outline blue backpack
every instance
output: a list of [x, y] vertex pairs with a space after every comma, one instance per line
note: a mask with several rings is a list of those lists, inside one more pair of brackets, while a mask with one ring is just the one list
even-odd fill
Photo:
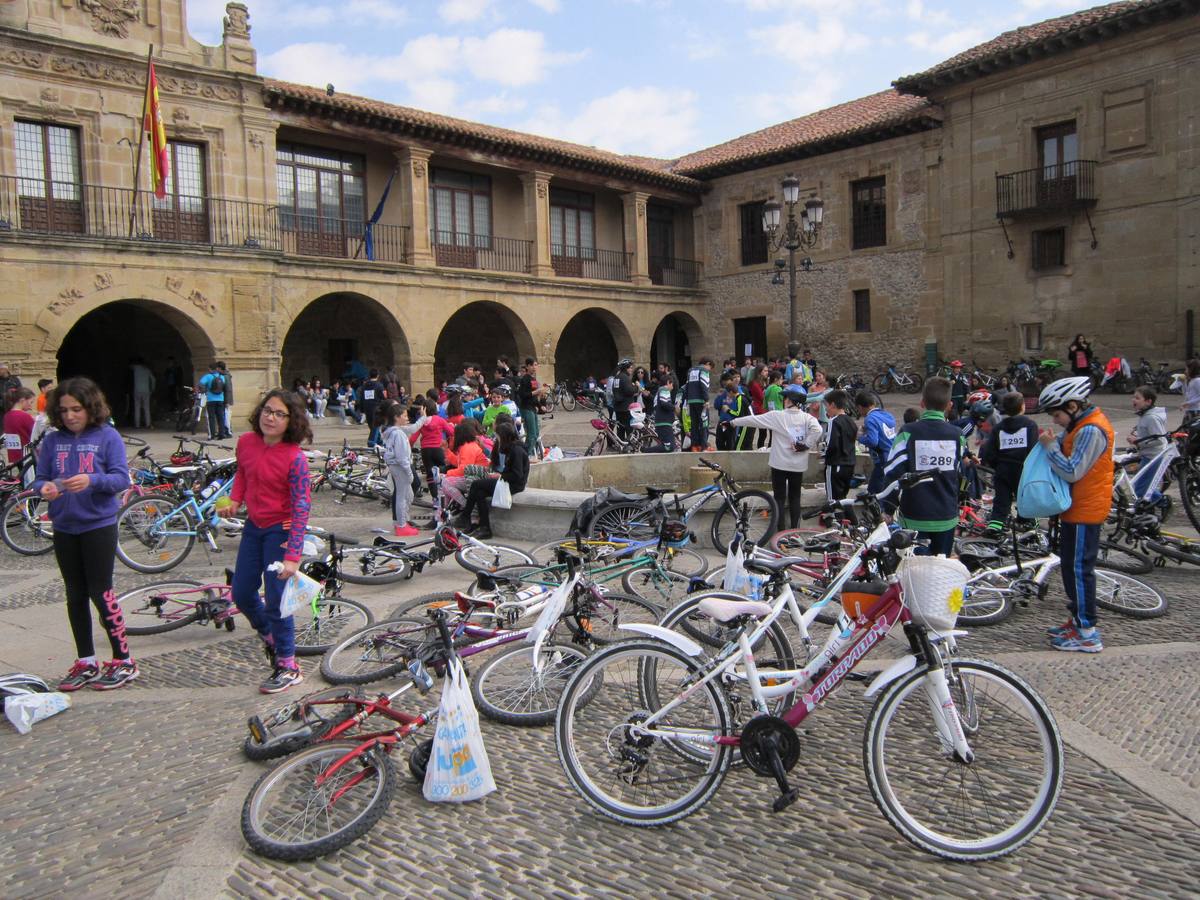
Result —
[[1017, 509], [1020, 516], [1027, 518], [1043, 518], [1059, 515], [1069, 509], [1072, 501], [1069, 484], [1050, 467], [1047, 451], [1041, 444], [1036, 444], [1025, 460], [1017, 495]]

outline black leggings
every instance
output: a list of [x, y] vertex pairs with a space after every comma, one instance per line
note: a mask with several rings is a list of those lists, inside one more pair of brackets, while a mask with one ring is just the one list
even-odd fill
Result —
[[420, 451], [422, 463], [425, 470], [427, 483], [432, 496], [436, 496], [436, 489], [434, 485], [432, 469], [436, 466], [440, 474], [445, 474], [446, 468], [446, 462], [443, 447], [427, 448], [422, 447]]
[[92, 618], [89, 602], [96, 607], [109, 639], [114, 659], [129, 659], [130, 655], [123, 616], [112, 588], [118, 529], [116, 523], [77, 534], [56, 531], [53, 538], [55, 554], [65, 587], [68, 617], [79, 659], [95, 655], [92, 633]]
[[785, 520], [791, 523], [785, 527], [794, 528], [798, 527], [801, 517], [802, 488], [804, 472], [783, 470], [771, 467], [771, 473], [773, 494], [779, 508], [780, 522], [779, 528], [783, 528]]
[[491, 498], [496, 486], [498, 479], [484, 477], [471, 482], [466, 495], [463, 516], [469, 518], [477, 508], [481, 527], [490, 528], [490, 520]]

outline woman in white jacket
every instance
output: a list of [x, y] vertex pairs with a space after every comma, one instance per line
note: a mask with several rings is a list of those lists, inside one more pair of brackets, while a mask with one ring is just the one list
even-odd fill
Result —
[[752, 427], [768, 429], [772, 434], [768, 461], [771, 472], [773, 493], [780, 511], [780, 528], [784, 527], [784, 520], [791, 522], [785, 527], [796, 528], [800, 523], [802, 480], [808, 466], [810, 450], [817, 448], [822, 433], [819, 421], [803, 409], [808, 395], [802, 386], [793, 384], [786, 387], [783, 394], [785, 409], [735, 418], [731, 423], [736, 427]]

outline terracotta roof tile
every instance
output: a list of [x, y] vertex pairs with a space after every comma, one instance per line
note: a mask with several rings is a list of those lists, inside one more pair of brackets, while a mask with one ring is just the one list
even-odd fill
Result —
[[431, 139], [454, 140], [470, 139], [488, 143], [502, 151], [556, 157], [564, 163], [599, 165], [632, 177], [667, 183], [682, 190], [697, 191], [704, 187], [696, 180], [670, 171], [671, 161], [631, 155], [627, 156], [592, 147], [436, 114], [421, 110], [339, 92], [330, 97], [324, 89], [267, 78], [263, 87], [269, 99], [275, 95], [313, 104], [320, 108], [361, 113], [389, 120], [418, 132], [429, 132]]
[[797, 152], [835, 140], [868, 135], [872, 132], [914, 121], [935, 112], [932, 104], [923, 98], [903, 95], [895, 90], [889, 89], [757, 131], [685, 156], [675, 161], [671, 167], [674, 172], [698, 176], [707, 171], [728, 167], [749, 168], [747, 164], [768, 156]]
[[[963, 80], [985, 74], [977, 69], [979, 63], [994, 61], [1004, 67], [1021, 64], [1029, 60], [1026, 52], [1045, 48], [1049, 53], [1067, 48], [1056, 40], [1127, 17], [1135, 25], [1151, 24], [1162, 16], [1174, 15], [1189, 5], [1175, 0], [1123, 0], [1050, 19], [1006, 32], [991, 40], [967, 50], [925, 71], [897, 79], [893, 84], [907, 93], [923, 93], [936, 84]], [[1157, 13], [1156, 19], [1141, 21], [1147, 12]], [[1055, 42], [1046, 48], [1047, 41]]]

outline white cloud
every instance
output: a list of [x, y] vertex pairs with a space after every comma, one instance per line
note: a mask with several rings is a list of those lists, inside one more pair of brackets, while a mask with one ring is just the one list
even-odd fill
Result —
[[724, 43], [718, 35], [704, 34], [694, 27], [686, 27], [683, 32], [683, 50], [688, 59], [692, 61], [705, 61], [721, 57], [726, 54], [726, 48]]
[[616, 152], [633, 153], [661, 157], [673, 157], [696, 148], [699, 117], [698, 97], [691, 91], [648, 86], [635, 88], [627, 87], [588, 102], [572, 116], [564, 116], [557, 107], [543, 107], [529, 120], [518, 127], [522, 130], [555, 137]]
[[750, 131], [791, 120], [832, 106], [842, 98], [843, 86], [841, 78], [833, 72], [821, 70], [804, 79], [802, 90], [793, 92], [775, 91], [760, 93], [747, 98], [742, 105], [748, 114], [747, 118], [760, 124], [750, 126]]
[[406, 80], [408, 91], [407, 104], [424, 110], [447, 113], [455, 108], [459, 91], [458, 85], [452, 80], [441, 78], [425, 78]]
[[408, 22], [408, 10], [402, 5], [391, 0], [350, 0], [338, 9], [339, 21], [344, 24], [354, 24], [377, 25], [383, 24], [396, 25]]
[[582, 59], [583, 53], [556, 53], [548, 51], [545, 45], [545, 36], [539, 32], [505, 28], [495, 31], [483, 38], [467, 38], [462, 41], [463, 63], [476, 78], [482, 81], [490, 81], [509, 86], [522, 86], [542, 81], [551, 67]]
[[468, 23], [477, 21], [484, 17], [490, 10], [493, 0], [445, 0], [439, 8], [439, 14], [444, 21], [451, 24]]
[[840, 19], [826, 16], [818, 18], [815, 27], [811, 20], [795, 20], [781, 23], [769, 28], [751, 29], [750, 39], [769, 55], [798, 64], [804, 65], [815, 59], [828, 58], [836, 55], [852, 53], [865, 48], [870, 45], [870, 38], [860, 32], [850, 30]]
[[[408, 20], [407, 8], [394, 0], [347, 0], [336, 5], [325, 3], [302, 5], [285, 5], [283, 0], [251, 0], [250, 19], [253, 41], [255, 27], [268, 21], [275, 30], [305, 30], [337, 25], [340, 33], [357, 26], [400, 25]], [[188, 21], [190, 33], [200, 41], [213, 45], [220, 44], [226, 0], [191, 0], [188, 5]]]
[[387, 65], [395, 70], [398, 79], [423, 79], [433, 75], [451, 71], [458, 67], [462, 44], [461, 40], [457, 37], [428, 34], [410, 40], [406, 43], [397, 57], [388, 61]]
[[372, 59], [369, 55], [351, 53], [344, 45], [318, 42], [290, 44], [276, 52], [260, 58], [260, 70], [265, 74], [282, 79], [312, 85], [322, 86], [328, 83], [334, 84], [337, 90], [355, 93], [362, 93], [373, 78]]
[[924, 31], [918, 31], [906, 35], [905, 40], [911, 46], [932, 55], [943, 57], [950, 57], [988, 40], [992, 33], [977, 27], [967, 27], [957, 30], [935, 34]]
[[510, 116], [524, 110], [528, 105], [525, 99], [504, 93], [496, 95], [463, 101], [456, 108], [453, 114], [468, 119], [479, 121], [494, 121], [498, 118]]
[[560, 0], [530, 0], [531, 3], [547, 13], [553, 14], [559, 12], [561, 8]]

